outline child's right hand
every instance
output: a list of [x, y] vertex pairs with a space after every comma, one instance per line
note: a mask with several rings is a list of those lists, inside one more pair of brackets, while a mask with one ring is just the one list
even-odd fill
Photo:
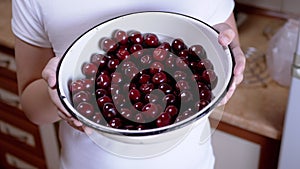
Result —
[[64, 107], [61, 102], [58, 95], [56, 85], [56, 70], [59, 62], [61, 58], [59, 57], [53, 57], [48, 63], [43, 70], [42, 75], [43, 79], [48, 83], [48, 91], [52, 101], [57, 107], [58, 111], [58, 116], [62, 119], [66, 121], [69, 125], [78, 130], [83, 131], [87, 133], [91, 133], [91, 129], [82, 124], [82, 123], [73, 117], [71, 115]]

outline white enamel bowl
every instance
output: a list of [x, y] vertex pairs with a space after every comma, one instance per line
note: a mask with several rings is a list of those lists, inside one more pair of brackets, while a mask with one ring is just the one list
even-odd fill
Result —
[[[127, 157], [142, 158], [157, 155], [170, 149], [179, 143], [185, 137], [187, 133], [193, 129], [195, 125], [203, 125], [210, 113], [215, 108], [225, 95], [230, 86], [233, 74], [234, 60], [229, 48], [220, 46], [217, 39], [219, 33], [210, 26], [203, 22], [194, 18], [180, 14], [164, 12], [141, 12], [139, 13], [134, 13], [114, 18], [93, 27], [77, 39], [66, 52], [59, 64], [57, 71], [57, 79], [58, 93], [62, 103], [69, 112], [80, 121], [94, 130], [90, 137], [93, 141], [103, 148], [114, 154]], [[166, 38], [167, 41], [169, 37], [179, 37], [183, 39], [187, 45], [200, 44], [204, 47], [218, 77], [218, 82], [213, 91], [214, 98], [209, 105], [189, 118], [180, 122], [167, 126], [159, 128], [143, 130], [127, 130], [117, 129], [97, 124], [78, 113], [71, 103], [72, 103], [68, 87], [70, 81], [85, 77], [81, 72], [81, 65], [85, 62], [89, 62], [90, 57], [94, 52], [105, 53], [99, 49], [98, 43], [101, 38], [110, 36], [117, 28], [125, 31], [136, 30], [147, 33], [154, 33]]]

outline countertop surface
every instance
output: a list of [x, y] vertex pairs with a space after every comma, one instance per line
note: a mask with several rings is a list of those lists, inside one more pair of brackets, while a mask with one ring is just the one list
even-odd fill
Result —
[[[277, 140], [281, 139], [284, 117], [287, 104], [289, 88], [280, 86], [275, 82], [271, 80], [268, 80], [265, 85], [256, 84], [249, 85], [243, 84], [239, 85], [229, 102], [225, 106], [223, 115], [221, 121], [243, 129]], [[242, 48], [254, 47], [263, 52], [265, 52], [268, 46], [268, 39], [264, 34], [264, 30], [275, 30], [284, 24], [284, 20], [258, 15], [249, 15], [239, 28], [240, 38]], [[14, 42], [10, 24], [11, 19], [11, 0], [0, 0], [0, 45], [10, 48], [13, 48]]]
[[[225, 106], [222, 121], [227, 123], [247, 130], [270, 138], [279, 140], [281, 137], [284, 119], [287, 103], [289, 91], [288, 87], [281, 86], [272, 80], [271, 77], [266, 75], [265, 82], [261, 84], [259, 80], [255, 83], [248, 84], [244, 83], [247, 79], [238, 86], [233, 96]], [[242, 48], [246, 51], [246, 48], [251, 47], [255, 48], [264, 54], [268, 47], [269, 36], [281, 27], [285, 22], [285, 20], [259, 15], [249, 15], [239, 28], [240, 40]], [[265, 64], [264, 60], [260, 60], [264, 63], [259, 64]], [[248, 61], [246, 65], [250, 64]], [[267, 69], [266, 71], [263, 73], [267, 73]]]

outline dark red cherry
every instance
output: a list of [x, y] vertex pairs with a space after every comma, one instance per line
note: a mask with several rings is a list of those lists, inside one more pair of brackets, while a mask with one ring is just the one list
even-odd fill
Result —
[[109, 125], [113, 128], [121, 128], [122, 124], [122, 120], [119, 118], [113, 118], [109, 123]]
[[176, 81], [183, 80], [187, 80], [187, 75], [185, 71], [178, 70], [174, 72], [174, 78]]
[[139, 89], [142, 93], [146, 94], [151, 92], [152, 90], [153, 92], [154, 87], [155, 87], [153, 83], [144, 83], [140, 85]]
[[107, 68], [112, 72], [114, 72], [117, 68], [119, 64], [120, 61], [117, 59], [113, 59], [109, 60], [107, 64]]
[[151, 64], [152, 62], [152, 56], [151, 56], [148, 54], [141, 56], [140, 59], [140, 63], [146, 67], [147, 66]]
[[148, 122], [155, 120], [160, 114], [162, 112], [158, 112], [158, 108], [156, 104], [152, 103], [149, 103], [145, 105], [142, 109], [142, 113], [145, 118]]
[[156, 73], [160, 72], [164, 69], [164, 65], [160, 62], [157, 61], [153, 62], [150, 66], [150, 72], [152, 75]]
[[83, 90], [81, 91], [80, 91], [74, 94], [72, 98], [72, 100], [74, 105], [77, 105], [81, 102], [89, 102], [91, 98], [91, 94], [88, 92]]
[[122, 82], [122, 74], [119, 72], [115, 72], [111, 74], [111, 83], [117, 83], [118, 84]]
[[71, 82], [70, 87], [69, 86], [71, 93], [76, 93], [80, 91], [84, 90], [84, 88], [83, 84], [81, 80], [78, 80]]
[[198, 45], [194, 45], [190, 46], [188, 50], [190, 55], [193, 57], [191, 58], [196, 58], [196, 59], [200, 58], [201, 59], [206, 58], [206, 52], [202, 45], [196, 44]]
[[156, 60], [161, 62], [165, 60], [169, 55], [168, 56], [168, 51], [165, 50], [160, 48], [156, 48], [155, 50], [154, 48], [153, 54], [153, 58]]
[[135, 103], [136, 102], [140, 101], [141, 97], [140, 91], [136, 89], [131, 89], [129, 92], [129, 97], [131, 101]]
[[101, 109], [103, 107], [105, 103], [112, 102], [112, 99], [108, 96], [103, 96], [99, 98], [98, 97], [97, 102], [98, 105]]
[[143, 38], [143, 42], [146, 47], [157, 47], [159, 44], [159, 40], [157, 36], [156, 35], [156, 34], [151, 33], [148, 33], [144, 34]]
[[128, 37], [127, 32], [126, 32], [122, 30], [116, 30], [113, 35], [114, 40], [120, 44], [122, 45], [126, 45], [128, 41]]
[[105, 118], [110, 119], [111, 119], [117, 116], [118, 112], [116, 108], [112, 102], [107, 102], [105, 103], [104, 104], [102, 109], [102, 113]]
[[121, 108], [120, 113], [121, 116], [128, 120], [133, 121], [135, 116], [134, 112], [127, 108]]
[[103, 119], [104, 121], [102, 114], [100, 112], [96, 112], [92, 117], [91, 120], [94, 122], [99, 124], [102, 123]]
[[132, 31], [128, 33], [128, 39], [131, 44], [142, 44], [143, 42], [143, 34], [142, 36], [141, 32], [137, 31]]
[[152, 80], [153, 83], [155, 84], [159, 84], [167, 82], [167, 75], [163, 72], [157, 72], [157, 73], [153, 75]]
[[165, 93], [165, 94], [169, 94], [173, 92], [173, 89], [171, 85], [167, 83], [161, 83], [160, 85], [159, 83], [158, 89], [159, 89]]
[[100, 48], [104, 51], [109, 53], [115, 51], [118, 47], [118, 43], [112, 39], [110, 38], [105, 38], [101, 40], [100, 41]]
[[85, 117], [90, 118], [92, 118], [95, 112], [94, 111], [94, 106], [91, 104], [87, 102], [83, 102], [79, 103], [77, 107], [76, 108], [76, 109], [79, 113]]
[[90, 59], [90, 62], [96, 65], [101, 68], [102, 68], [106, 65], [101, 63], [106, 61], [103, 60], [107, 59], [105, 56], [105, 55], [97, 53], [94, 54], [93, 53]]
[[102, 88], [98, 88], [97, 90], [96, 88], [95, 94], [97, 98], [104, 97], [102, 96], [107, 96], [108, 94], [107, 90]]
[[97, 81], [97, 86], [101, 88], [105, 88], [104, 89], [109, 87], [111, 83], [111, 78], [109, 76], [105, 74], [102, 74], [98, 76]]
[[183, 40], [179, 38], [176, 38], [178, 39], [174, 39], [172, 42], [172, 45], [171, 46], [173, 50], [177, 53], [182, 50], [187, 48]]
[[209, 69], [205, 70], [204, 70], [202, 74], [202, 76], [206, 82], [210, 83], [211, 82], [215, 81], [217, 76], [216, 75], [214, 71], [215, 70]]
[[157, 47], [163, 49], [167, 51], [171, 51], [171, 47], [170, 43], [167, 42], [163, 42]]
[[178, 114], [178, 110], [176, 106], [172, 105], [170, 105], [166, 107], [165, 112], [171, 115], [172, 116], [174, 116]]
[[151, 76], [147, 74], [143, 74], [139, 77], [139, 81], [137, 81], [141, 84], [142, 84], [150, 82]]
[[175, 104], [177, 101], [177, 99], [175, 95], [173, 94], [168, 94], [163, 97], [163, 101], [167, 103], [168, 105], [173, 104]]
[[129, 48], [129, 52], [136, 58], [138, 58], [142, 56], [144, 52], [143, 47], [141, 44], [134, 44]]
[[171, 124], [172, 120], [172, 118], [170, 114], [168, 113], [164, 113], [160, 115], [156, 121], [156, 126], [159, 127], [163, 127], [168, 125]]
[[130, 58], [130, 54], [128, 50], [124, 49], [119, 49], [116, 54], [117, 58], [121, 61], [123, 61], [125, 59], [129, 59]]

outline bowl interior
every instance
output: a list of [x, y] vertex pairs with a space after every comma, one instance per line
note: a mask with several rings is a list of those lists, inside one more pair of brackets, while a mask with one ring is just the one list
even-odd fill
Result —
[[[94, 27], [78, 38], [66, 52], [59, 64], [57, 75], [58, 91], [63, 104], [67, 109], [81, 121], [90, 126], [104, 132], [119, 134], [151, 134], [160, 133], [163, 131], [172, 130], [192, 122], [196, 119], [208, 114], [211, 109], [216, 106], [227, 90], [232, 78], [233, 58], [229, 49], [229, 48], [220, 46], [217, 40], [218, 33], [210, 26], [200, 21], [193, 18], [178, 14], [162, 12], [143, 12], [126, 15], [109, 20]], [[71, 98], [68, 86], [69, 82], [76, 79], [85, 78], [81, 71], [81, 65], [86, 62], [90, 62], [90, 56], [94, 53], [105, 53], [99, 47], [99, 40], [104, 37], [109, 37], [117, 28], [126, 31], [137, 30], [143, 33], [154, 33], [158, 35], [165, 41], [169, 41], [173, 38], [182, 38], [187, 45], [200, 44], [204, 47], [207, 53], [207, 56], [214, 66], [214, 69], [218, 77], [218, 82], [216, 86], [212, 91], [215, 97], [205, 108], [191, 117], [181, 122], [164, 127], [142, 131], [121, 130], [112, 128], [97, 124], [89, 120], [78, 113], [71, 103]]]

